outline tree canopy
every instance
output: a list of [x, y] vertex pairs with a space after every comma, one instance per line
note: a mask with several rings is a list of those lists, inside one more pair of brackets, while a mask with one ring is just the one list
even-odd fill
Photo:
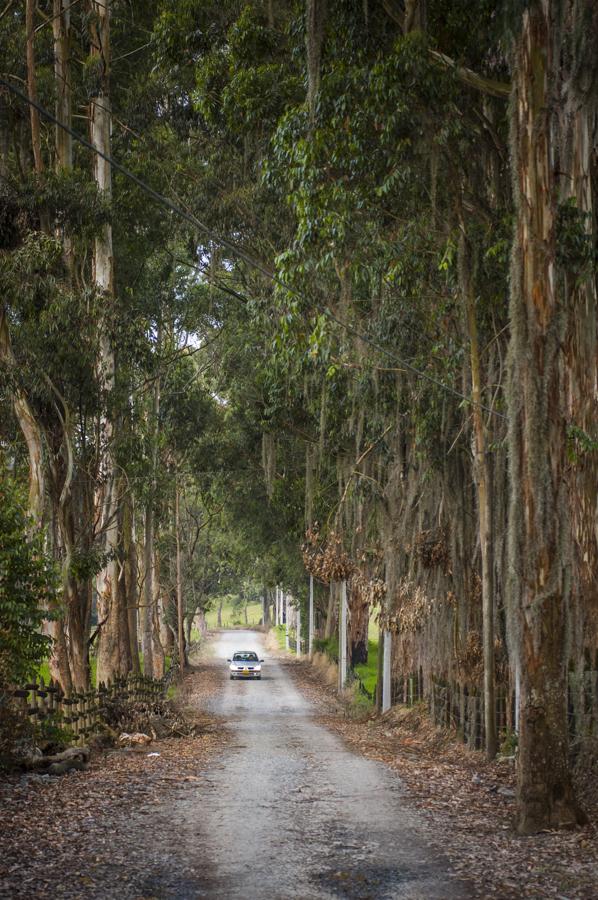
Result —
[[329, 637], [337, 616], [336, 581], [349, 582], [351, 664], [366, 659], [371, 613], [393, 640], [393, 678], [416, 676], [428, 701], [441, 685], [464, 715], [467, 696], [480, 697], [484, 747], [491, 758], [501, 737], [519, 735], [520, 830], [566, 825], [581, 817], [571, 786], [567, 741], [590, 732], [597, 712], [582, 687], [597, 658], [596, 248], [597, 18], [594, 4], [367, 0], [361, 4], [192, 0], [66, 4], [60, 0], [8, 5], [0, 17], [0, 133], [1, 441], [3, 483], [11, 484], [7, 516], [31, 514], [37, 530], [19, 549], [34, 581], [23, 607], [34, 662], [41, 602], [50, 609], [33, 548], [39, 540], [61, 574], [59, 613], [51, 619], [53, 672], [67, 690], [90, 682], [90, 650], [98, 655], [100, 679], [140, 669], [159, 676], [173, 650], [183, 660], [193, 621], [224, 593], [260, 590], [267, 609], [280, 583], [305, 608], [309, 573], [316, 578], [317, 627]]

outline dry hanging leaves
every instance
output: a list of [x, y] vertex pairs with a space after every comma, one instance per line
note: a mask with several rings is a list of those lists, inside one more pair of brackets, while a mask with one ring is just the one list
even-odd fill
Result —
[[408, 579], [402, 579], [399, 583], [395, 595], [391, 598], [390, 609], [381, 611], [378, 620], [383, 629], [396, 633], [403, 632], [414, 632], [420, 629], [430, 614], [434, 605], [432, 599], [428, 597], [420, 586], [415, 584]]
[[444, 528], [421, 531], [415, 538], [412, 544], [408, 549], [420, 560], [425, 568], [441, 567], [446, 575], [451, 574], [450, 557], [446, 533]]
[[302, 552], [304, 564], [307, 571], [321, 582], [327, 583], [349, 579], [355, 568], [355, 564], [344, 549], [342, 536], [333, 531], [322, 541], [317, 523], [312, 527], [308, 528], [305, 541], [302, 546]]

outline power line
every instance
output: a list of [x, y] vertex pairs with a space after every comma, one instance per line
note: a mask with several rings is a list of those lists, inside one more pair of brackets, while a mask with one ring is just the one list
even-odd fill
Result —
[[[65, 131], [75, 140], [89, 150], [102, 158], [161, 205], [201, 231], [213, 242], [229, 250], [233, 255], [261, 273], [273, 283], [300, 299], [308, 299], [302, 293], [286, 284], [258, 260], [254, 258], [236, 243], [218, 234], [195, 216], [186, 211], [149, 185], [112, 157], [99, 149], [69, 126], [62, 122], [42, 105], [5, 79], [0, 77], [0, 84], [24, 102], [37, 110], [44, 118]], [[478, 405], [480, 409], [504, 420], [508, 419], [505, 415], [484, 404], [476, 404], [471, 398], [402, 359], [335, 315], [328, 307], [319, 307], [320, 311], [330, 320], [335, 322], [346, 331], [360, 338], [366, 343], [419, 378], [428, 382], [470, 405]]]

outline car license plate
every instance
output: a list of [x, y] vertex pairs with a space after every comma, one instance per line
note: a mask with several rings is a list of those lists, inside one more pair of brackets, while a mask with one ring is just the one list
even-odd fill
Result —
[[244, 676], [245, 675], [249, 675], [249, 669], [245, 668], [243, 671]]

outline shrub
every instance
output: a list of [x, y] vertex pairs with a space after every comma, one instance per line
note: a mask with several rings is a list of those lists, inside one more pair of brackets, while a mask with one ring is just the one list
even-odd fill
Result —
[[26, 506], [24, 492], [0, 460], [0, 690], [8, 685], [21, 683], [33, 675], [49, 652], [51, 638], [41, 633], [42, 622], [48, 618], [47, 608], [55, 602], [57, 586], [56, 573], [44, 550], [42, 533], [32, 533], [25, 510]]

